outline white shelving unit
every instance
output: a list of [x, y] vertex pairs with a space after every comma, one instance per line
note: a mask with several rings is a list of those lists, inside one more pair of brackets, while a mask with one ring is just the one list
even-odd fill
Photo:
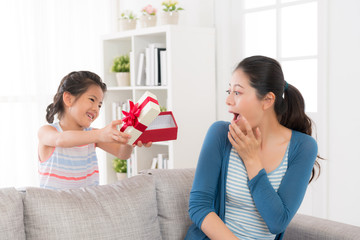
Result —
[[[149, 91], [157, 96], [160, 106], [166, 106], [168, 111], [172, 111], [178, 126], [178, 138], [174, 141], [154, 143], [151, 148], [141, 148], [135, 147], [133, 154], [137, 163], [138, 171], [150, 168], [153, 159], [159, 153], [169, 154], [168, 168], [191, 168], [196, 167], [198, 157], [207, 129], [216, 120], [215, 77], [215, 32], [213, 28], [203, 28], [168, 25], [120, 32], [104, 36], [102, 40], [103, 54], [103, 78], [108, 87], [103, 106], [106, 125], [112, 121], [112, 102], [118, 102], [132, 99], [135, 103], [142, 96], [145, 91]], [[167, 86], [135, 86], [137, 75], [140, 55], [150, 43], [161, 43], [166, 45], [167, 57]], [[131, 86], [125, 87], [118, 87], [116, 83], [115, 74], [110, 71], [113, 59], [124, 54], [131, 52], [135, 53], [131, 68]], [[114, 156], [104, 153], [104, 157], [99, 157], [99, 164], [102, 169], [100, 176], [100, 181], [105, 184], [114, 182], [117, 178], [112, 168], [112, 160]]]

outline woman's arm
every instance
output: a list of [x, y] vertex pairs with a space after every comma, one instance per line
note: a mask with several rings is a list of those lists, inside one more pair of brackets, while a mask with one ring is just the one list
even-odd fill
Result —
[[208, 237], [213, 240], [236, 240], [238, 239], [230, 230], [219, 217], [216, 213], [212, 212], [211, 211], [204, 219], [202, 224], [201, 229], [207, 236]]
[[296, 213], [303, 199], [307, 188], [311, 173], [317, 154], [317, 142], [311, 137], [304, 134], [295, 145], [297, 146], [289, 146], [295, 151], [289, 155], [289, 163], [288, 168], [284, 176], [277, 192], [273, 188], [268, 178], [266, 171], [263, 168], [248, 184], [256, 206], [271, 232], [277, 234], [285, 231], [286, 228]]
[[219, 191], [219, 185], [222, 162], [225, 143], [227, 134], [228, 124], [223, 122], [215, 122], [210, 128], [206, 136], [200, 153], [189, 201], [189, 214], [191, 219], [206, 235], [212, 239], [228, 239], [223, 236], [229, 236], [229, 239], [236, 239], [235, 237], [218, 216], [214, 207], [214, 202]]
[[[228, 135], [229, 140], [241, 157], [248, 173], [249, 182], [248, 185], [257, 208], [268, 227], [271, 233], [276, 234], [283, 232], [297, 211], [303, 199], [317, 154], [317, 146], [316, 142], [312, 137], [305, 134], [298, 135], [297, 142], [290, 144], [297, 144], [296, 148], [292, 145], [292, 149], [296, 149], [296, 153], [289, 155], [289, 163], [288, 168], [277, 192], [273, 188], [269, 180], [266, 172], [261, 163], [257, 154], [261, 141], [261, 134], [258, 129], [254, 134], [249, 123], [242, 116], [246, 129], [246, 136], [233, 121], [229, 128], [230, 131]], [[293, 134], [299, 134], [294, 131]]]

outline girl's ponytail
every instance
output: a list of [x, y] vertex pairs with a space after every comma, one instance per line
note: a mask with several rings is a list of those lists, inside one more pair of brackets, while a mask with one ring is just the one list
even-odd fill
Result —
[[46, 109], [46, 119], [48, 123], [53, 123], [55, 114], [57, 114], [54, 111], [54, 105], [52, 102], [51, 105], [50, 103]]
[[54, 96], [53, 101], [46, 109], [46, 119], [48, 123], [53, 123], [55, 115], [58, 114], [58, 118], [60, 119], [64, 111], [63, 101], [62, 94], [63, 96], [63, 92], [61, 89], [61, 84], [56, 95]]

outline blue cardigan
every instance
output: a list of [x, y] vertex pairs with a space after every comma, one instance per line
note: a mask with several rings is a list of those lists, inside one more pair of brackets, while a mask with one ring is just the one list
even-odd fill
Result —
[[[290, 142], [290, 146], [288, 156], [288, 168], [285, 174], [277, 192], [273, 188], [267, 176], [265, 169], [263, 169], [253, 178], [248, 183], [249, 188], [257, 208], [269, 229], [271, 233], [276, 234], [276, 239], [282, 239], [286, 228], [297, 211], [302, 201], [306, 191], [314, 163], [316, 159], [318, 150], [316, 141], [310, 136], [300, 132], [293, 130]], [[190, 217], [193, 222], [189, 229], [185, 239], [197, 240], [204, 239], [209, 239], [201, 230], [201, 225], [204, 219], [210, 212], [215, 212], [224, 222], [225, 212], [225, 199], [227, 172], [229, 157], [232, 146], [227, 137], [229, 129], [229, 122], [218, 121], [214, 123], [209, 129], [204, 141], [199, 158], [189, 201], [189, 213]]]

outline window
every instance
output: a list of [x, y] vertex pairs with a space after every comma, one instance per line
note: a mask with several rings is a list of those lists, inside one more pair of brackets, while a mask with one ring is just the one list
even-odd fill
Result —
[[0, 2], [0, 28], [2, 32], [2, 38], [0, 46], [1, 81], [0, 94], [0, 130], [1, 134], [0, 143], [0, 187], [9, 187], [38, 186], [38, 174], [37, 165], [38, 161], [37, 150], [38, 143], [37, 132], [40, 126], [46, 124], [45, 120], [46, 106], [50, 104], [62, 77], [72, 71], [87, 70], [99, 73], [101, 57], [100, 35], [110, 32], [112, 1], [82, 0], [75, 1], [67, 0], [9, 0]]
[[[242, 49], [243, 58], [253, 55], [265, 55], [276, 59], [281, 63], [286, 81], [292, 84], [299, 89], [303, 96], [305, 101], [305, 110], [309, 116], [315, 123], [313, 134], [317, 140], [319, 149], [319, 154], [326, 159], [327, 151], [327, 105], [326, 56], [327, 38], [326, 40], [327, 24], [327, 17], [326, 13], [327, 5], [327, 1], [321, 0], [243, 0], [242, 17], [243, 23], [242, 40], [243, 44]], [[320, 217], [327, 217], [328, 194], [327, 189], [328, 179], [326, 161], [320, 161], [322, 167], [321, 176], [318, 180], [311, 184], [307, 191], [305, 198], [299, 212]]]
[[318, 60], [318, 1], [298, 0], [267, 1], [265, 0], [244, 0], [244, 7], [243, 11], [244, 23], [244, 57], [255, 55], [265, 55], [277, 59], [281, 64], [284, 72], [285, 80], [298, 88], [303, 95], [305, 102], [307, 112], [317, 112]]

